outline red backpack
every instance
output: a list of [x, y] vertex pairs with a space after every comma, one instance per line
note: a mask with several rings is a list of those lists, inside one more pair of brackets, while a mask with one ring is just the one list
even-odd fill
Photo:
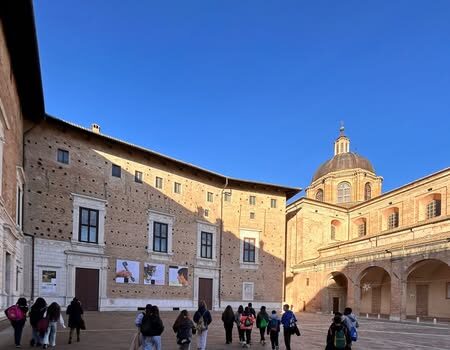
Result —
[[19, 321], [25, 319], [25, 314], [22, 310], [18, 305], [14, 305], [10, 307], [6, 310], [7, 318], [11, 321]]

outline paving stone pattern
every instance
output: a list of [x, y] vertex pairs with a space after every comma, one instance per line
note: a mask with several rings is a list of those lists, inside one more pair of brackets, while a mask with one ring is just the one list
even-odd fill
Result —
[[[450, 328], [448, 324], [440, 324], [436, 325], [428, 324], [402, 323], [383, 321], [360, 319], [360, 339], [354, 344], [353, 349], [360, 350], [364, 349], [371, 350], [435, 349], [450, 349]], [[115, 350], [127, 350], [135, 332], [133, 324], [136, 313], [126, 312], [113, 312], [109, 313], [87, 313], [85, 317], [88, 329], [82, 333], [82, 338], [80, 343], [67, 344], [68, 331], [59, 329], [57, 337], [57, 349], [66, 350], [88, 349]], [[311, 350], [325, 348], [325, 339], [329, 321], [331, 317], [317, 314], [298, 314], [302, 336], [293, 338], [292, 349]], [[220, 313], [213, 313], [213, 322], [208, 335], [208, 350], [228, 350], [241, 348], [237, 342], [237, 330], [233, 332], [234, 341], [233, 345], [225, 345], [224, 332], [220, 318]], [[162, 342], [164, 350], [177, 350], [174, 334], [171, 327], [178, 313], [174, 312], [163, 312], [162, 317], [165, 327]], [[10, 327], [0, 332], [0, 350], [13, 349], [13, 333]], [[259, 332], [256, 328], [253, 332], [253, 342], [252, 349], [271, 349], [268, 344], [264, 346], [258, 344]], [[29, 348], [30, 329], [28, 325], [23, 338], [23, 348]], [[196, 341], [195, 337], [191, 349], [195, 350]], [[283, 343], [279, 349], [285, 349]], [[282, 337], [280, 333], [280, 340], [282, 343]]]

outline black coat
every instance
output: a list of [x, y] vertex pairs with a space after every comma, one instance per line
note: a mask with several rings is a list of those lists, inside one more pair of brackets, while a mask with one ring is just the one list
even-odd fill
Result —
[[235, 322], [235, 316], [233, 312], [231, 314], [229, 313], [223, 312], [222, 315], [222, 319], [225, 328], [233, 328], [233, 326]]
[[77, 301], [72, 301], [70, 305], [67, 307], [66, 314], [69, 316], [68, 321], [68, 327], [71, 328], [81, 328], [83, 310], [81, 304]]

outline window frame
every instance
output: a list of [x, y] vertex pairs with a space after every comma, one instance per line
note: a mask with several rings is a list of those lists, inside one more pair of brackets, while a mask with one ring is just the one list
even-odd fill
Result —
[[322, 202], [324, 201], [324, 191], [322, 189], [318, 189], [316, 192], [315, 197], [316, 200]]
[[[200, 238], [200, 258], [204, 259], [208, 259], [212, 260], [213, 258], [213, 249], [214, 245], [213, 242], [214, 236], [213, 232], [201, 231]], [[204, 243], [204, 236], [206, 239], [206, 243]], [[205, 249], [205, 254], [203, 254], [203, 249]], [[208, 236], [210, 239], [209, 244], [208, 241]]]
[[427, 220], [435, 218], [441, 216], [442, 212], [441, 200], [439, 199], [433, 199], [427, 203], [425, 207], [426, 213], [426, 218]]
[[273, 198], [271, 198], [271, 200], [270, 204], [271, 208], [277, 208], [277, 199]]
[[254, 195], [250, 195], [249, 198], [249, 205], [256, 205], [256, 196]]
[[[153, 225], [153, 238], [152, 251], [156, 253], [168, 253], [169, 227], [170, 226], [166, 223], [159, 222], [154, 220]], [[160, 250], [156, 250], [155, 247], [155, 243], [159, 238], [159, 242]], [[165, 236], [164, 238], [161, 234], [162, 232], [161, 227], [165, 227], [166, 233], [165, 231]], [[162, 242], [165, 241], [165, 250], [161, 250]], [[159, 226], [159, 236], [157, 233], [156, 227]]]
[[399, 227], [399, 213], [396, 211], [395, 211], [388, 215], [387, 220], [387, 229], [390, 230], [394, 229]]
[[231, 192], [224, 192], [224, 201], [227, 202], [231, 202]]
[[337, 189], [337, 203], [341, 204], [344, 203], [351, 203], [351, 184], [347, 181], [343, 181], [338, 184]]
[[330, 239], [332, 240], [336, 240], [336, 233], [337, 229], [336, 225], [332, 224], [331, 223], [330, 232]]
[[255, 212], [250, 212], [249, 217], [252, 221], [253, 220], [257, 217], [256, 216]]
[[[59, 163], [68, 165], [70, 161], [70, 155], [69, 151], [59, 148], [57, 150], [57, 162]], [[61, 154], [61, 158], [60, 156]]]
[[[135, 182], [137, 183], [141, 183], [142, 185], [143, 181], [143, 172], [136, 170], [135, 171]], [[140, 176], [137, 175], [140, 174]]]
[[204, 209], [204, 215], [205, 217], [209, 217], [209, 209]]
[[213, 203], [214, 199], [214, 195], [213, 193], [208, 191], [207, 194], [207, 202]]
[[366, 221], [362, 221], [364, 222], [359, 223], [357, 227], [357, 230], [358, 238], [363, 237], [365, 237], [367, 234], [367, 225]]
[[163, 189], [163, 178], [158, 176], [155, 176], [155, 188], [159, 189]]
[[182, 190], [182, 184], [178, 182], [174, 182], [174, 187], [173, 189], [174, 193], [179, 194], [181, 194]]
[[368, 182], [365, 184], [364, 191], [364, 200], [366, 201], [372, 199], [372, 188], [370, 182]]
[[[113, 163], [112, 166], [111, 171], [112, 169], [111, 174], [111, 176], [114, 177], [121, 178], [121, 166], [118, 165]], [[118, 174], [116, 173], [118, 170]]]
[[[100, 212], [98, 209], [94, 209], [81, 206], [79, 208], [79, 214], [78, 237], [78, 242], [86, 243], [91, 244], [98, 244], [99, 240], [99, 218]], [[88, 216], [87, 220], [88, 224], [86, 225], [85, 226], [82, 222], [83, 213], [83, 209], [84, 210], [88, 212]], [[81, 236], [82, 228], [83, 227], [87, 227], [87, 240], [82, 240], [82, 234]], [[96, 234], [95, 241], [91, 240], [91, 227], [95, 227], [96, 230]], [[95, 212], [96, 214], [96, 218], [95, 225], [91, 225], [91, 212]]]
[[[256, 238], [244, 237], [243, 242], [243, 246], [242, 259], [244, 263], [256, 263]], [[250, 254], [253, 253], [253, 258], [252, 260]]]

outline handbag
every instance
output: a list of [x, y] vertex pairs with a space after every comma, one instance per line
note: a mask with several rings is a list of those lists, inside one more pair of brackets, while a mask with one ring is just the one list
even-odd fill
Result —
[[295, 324], [294, 326], [290, 328], [290, 333], [293, 335], [294, 334], [298, 336], [302, 335], [301, 334], [299, 329], [297, 325]]
[[81, 316], [80, 318], [79, 327], [81, 330], [86, 330], [86, 325], [84, 320]]
[[37, 330], [40, 334], [44, 334], [47, 332], [49, 325], [49, 321], [47, 317], [43, 317], [45, 318], [40, 319], [37, 324]]

